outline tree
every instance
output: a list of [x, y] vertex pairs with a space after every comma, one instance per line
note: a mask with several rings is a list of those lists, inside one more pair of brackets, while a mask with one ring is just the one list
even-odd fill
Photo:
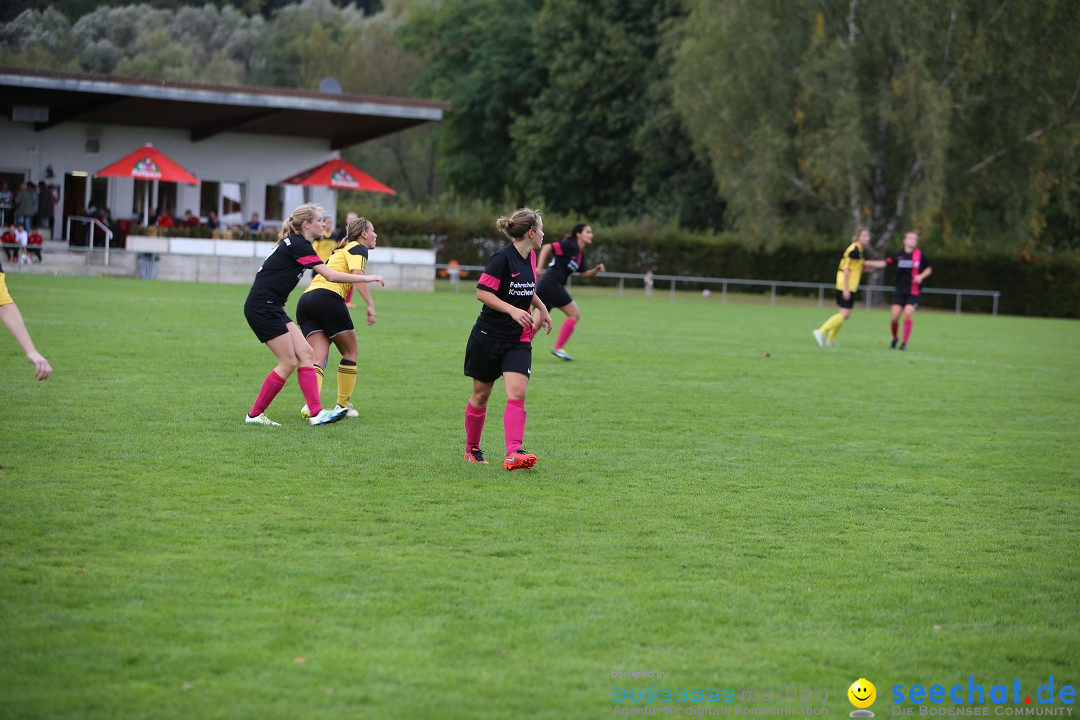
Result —
[[979, 198], [1002, 202], [1009, 189], [1019, 190], [996, 215], [999, 235], [1027, 234], [1046, 201], [1045, 189], [1076, 179], [1076, 93], [1079, 54], [1066, 39], [1077, 30], [1077, 5], [1064, 0], [1030, 4], [983, 0], [930, 0], [924, 3], [893, 3], [852, 0], [805, 0], [797, 4], [779, 0], [692, 0], [685, 41], [675, 57], [675, 101], [699, 147], [708, 153], [721, 195], [727, 200], [735, 224], [768, 240], [782, 231], [837, 235], [857, 224], [870, 226], [875, 247], [882, 249], [898, 229], [913, 225], [947, 234], [959, 219], [969, 228], [980, 225]]

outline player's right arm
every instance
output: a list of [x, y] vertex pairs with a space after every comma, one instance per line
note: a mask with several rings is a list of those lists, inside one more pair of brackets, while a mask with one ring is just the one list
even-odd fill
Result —
[[384, 279], [380, 276], [354, 275], [354, 274], [337, 271], [330, 268], [326, 265], [321, 263], [310, 267], [313, 271], [319, 274], [331, 282], [352, 284], [357, 283], [375, 282], [376, 281], [382, 283]]
[[546, 244], [541, 247], [537, 260], [535, 275], [536, 282], [538, 282], [547, 266], [552, 252], [552, 244]]

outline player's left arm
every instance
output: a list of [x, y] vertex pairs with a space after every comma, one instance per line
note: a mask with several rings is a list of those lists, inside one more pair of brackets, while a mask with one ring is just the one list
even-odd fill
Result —
[[547, 334], [550, 334], [553, 325], [553, 321], [547, 308], [537, 295], [534, 293], [531, 299], [531, 305], [539, 310], [538, 314], [533, 319], [532, 325], [534, 333], [542, 326], [545, 328]]
[[593, 267], [580, 273], [583, 278], [590, 278], [597, 274], [601, 272], [605, 272], [605, 267], [604, 263], [599, 263]]
[[864, 266], [871, 268], [878, 269], [883, 269], [888, 264], [886, 260], [875, 260], [866, 259], [864, 262]]

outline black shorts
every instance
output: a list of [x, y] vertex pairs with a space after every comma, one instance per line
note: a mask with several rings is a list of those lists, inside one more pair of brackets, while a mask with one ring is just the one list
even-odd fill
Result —
[[903, 306], [910, 305], [917, 309], [918, 309], [920, 296], [919, 294], [913, 294], [908, 290], [895, 289], [893, 295], [892, 304]]
[[355, 329], [352, 318], [343, 298], [332, 290], [318, 289], [302, 294], [296, 308], [297, 322], [304, 336], [307, 337], [316, 332], [324, 332], [330, 339], [338, 334]]
[[265, 343], [275, 338], [288, 333], [287, 324], [292, 321], [285, 311], [284, 307], [269, 303], [252, 305], [245, 304], [244, 313], [249, 325], [256, 335], [260, 342]]
[[485, 332], [474, 326], [467, 344], [464, 365], [464, 374], [482, 382], [489, 383], [493, 382], [505, 372], [514, 372], [530, 376], [531, 370], [532, 347], [530, 342], [523, 342], [519, 340], [501, 340], [491, 337]]
[[843, 296], [843, 291], [837, 289], [836, 294], [836, 302], [839, 307], [847, 309], [852, 309], [856, 303], [858, 291], [851, 292], [849, 300], [845, 300]]
[[536, 293], [539, 298], [549, 310], [563, 307], [572, 303], [574, 301], [567, 291], [564, 286], [555, 283], [545, 284], [542, 282], [537, 288]]

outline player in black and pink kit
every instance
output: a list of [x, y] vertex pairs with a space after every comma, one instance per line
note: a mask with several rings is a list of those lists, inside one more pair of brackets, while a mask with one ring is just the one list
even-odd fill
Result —
[[[536, 464], [536, 456], [521, 449], [527, 417], [524, 403], [531, 370], [532, 349], [531, 340], [541, 325], [550, 333], [552, 325], [550, 314], [535, 293], [536, 251], [542, 246], [544, 234], [539, 212], [523, 207], [508, 217], [499, 218], [496, 225], [511, 242], [491, 257], [478, 281], [476, 297], [483, 305], [467, 343], [463, 374], [473, 378], [473, 391], [465, 409], [466, 461], [486, 464], [480, 445], [488, 402], [495, 381], [503, 375], [507, 398], [503, 419], [506, 453], [503, 467], [507, 470], [528, 469]], [[539, 311], [535, 317], [531, 314], [533, 306]]]
[[918, 309], [921, 284], [932, 272], [929, 260], [918, 247], [919, 235], [914, 231], [910, 231], [905, 234], [903, 241], [903, 250], [886, 258], [885, 264], [896, 268], [895, 285], [892, 305], [890, 326], [892, 335], [891, 348], [897, 348], [898, 340], [899, 318], [902, 311], [904, 316], [903, 335], [898, 349], [905, 350], [911, 333], [914, 312]]
[[[570, 233], [560, 241], [543, 247], [540, 252], [538, 263], [540, 270], [537, 293], [543, 303], [550, 309], [559, 308], [567, 317], [561, 327], [551, 354], [568, 362], [574, 359], [563, 349], [580, 319], [580, 309], [564, 287], [573, 272], [579, 272], [585, 279], [605, 270], [605, 265], [601, 263], [590, 269], [585, 264], [582, 247], [592, 244], [593, 232], [590, 226], [581, 222], [572, 228]], [[551, 264], [544, 266], [550, 256]]]
[[278, 243], [259, 269], [244, 306], [245, 317], [258, 338], [273, 352], [278, 361], [277, 365], [266, 377], [255, 402], [246, 418], [246, 423], [273, 426], [281, 425], [267, 418], [264, 412], [293, 371], [297, 370], [298, 381], [310, 411], [310, 425], [320, 425], [337, 421], [346, 416], [346, 408], [337, 411], [322, 409], [314, 364], [314, 352], [299, 328], [286, 313], [285, 306], [289, 293], [294, 289], [305, 269], [309, 269], [335, 283], [365, 282], [365, 276], [331, 270], [314, 251], [310, 241], [323, 232], [323, 209], [317, 205], [305, 204], [298, 207], [283, 224]]

